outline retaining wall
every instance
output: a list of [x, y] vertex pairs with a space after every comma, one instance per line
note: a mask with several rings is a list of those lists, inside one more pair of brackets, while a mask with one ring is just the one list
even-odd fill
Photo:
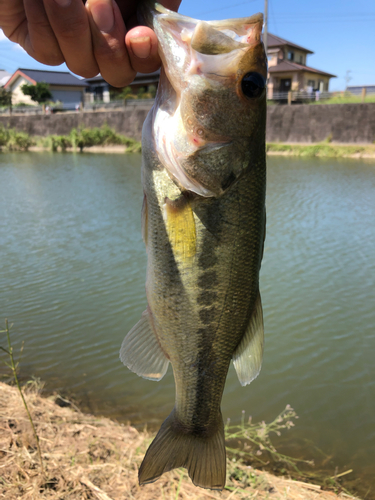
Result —
[[[331, 137], [333, 142], [350, 143], [371, 143], [375, 141], [375, 103], [358, 104], [314, 105], [268, 105], [267, 132], [267, 142], [293, 142], [310, 143], [319, 142]], [[68, 134], [73, 127], [99, 127], [105, 123], [114, 128], [117, 132], [139, 140], [141, 139], [141, 132], [143, 123], [152, 104], [139, 106], [131, 106], [118, 110], [98, 112], [72, 113], [64, 113], [53, 115], [46, 115], [0, 116], [0, 123], [30, 134], [44, 136], [50, 134]]]

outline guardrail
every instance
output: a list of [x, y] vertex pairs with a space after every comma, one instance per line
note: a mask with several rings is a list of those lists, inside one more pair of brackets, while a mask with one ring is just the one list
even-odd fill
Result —
[[145, 105], [149, 105], [153, 103], [155, 99], [129, 99], [125, 100], [118, 100], [107, 102], [103, 102], [85, 103], [82, 111], [112, 110], [113, 109], [127, 107], [135, 107]]

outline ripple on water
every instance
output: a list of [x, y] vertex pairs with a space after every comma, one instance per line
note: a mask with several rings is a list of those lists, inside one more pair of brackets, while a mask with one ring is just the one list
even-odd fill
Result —
[[[2, 258], [0, 262], [0, 308], [2, 315], [14, 323], [12, 337], [16, 348], [25, 340], [22, 368], [26, 375], [34, 374], [47, 381], [47, 389], [74, 393], [87, 409], [140, 423], [146, 420], [156, 427], [173, 407], [174, 385], [171, 370], [158, 385], [139, 378], [123, 367], [117, 356], [123, 337], [138, 320], [146, 305], [145, 286], [146, 253], [141, 239], [140, 218], [142, 191], [140, 180], [140, 160], [138, 156], [11, 155], [1, 154], [0, 159], [0, 186], [6, 186], [0, 198], [0, 226]], [[301, 417], [289, 443], [304, 443], [306, 457], [314, 451], [309, 441], [334, 457], [327, 465], [331, 476], [336, 465], [366, 472], [369, 463], [374, 463], [375, 436], [373, 417], [375, 410], [374, 326], [375, 278], [375, 173], [373, 164], [356, 161], [279, 158], [269, 159], [267, 203], [267, 235], [261, 275], [261, 290], [264, 308], [266, 336], [264, 363], [260, 377], [245, 389], [239, 385], [234, 369], [230, 368], [223, 400], [223, 416], [239, 421], [243, 409], [255, 419], [272, 420], [289, 402]]]

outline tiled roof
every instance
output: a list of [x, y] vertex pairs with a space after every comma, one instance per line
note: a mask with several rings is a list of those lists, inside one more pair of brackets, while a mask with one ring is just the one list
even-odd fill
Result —
[[268, 48], [278, 47], [285, 46], [285, 45], [299, 49], [307, 53], [312, 54], [314, 52], [310, 50], [295, 44], [270, 33], [268, 33], [267, 38], [267, 44]]
[[[141, 82], [144, 83], [149, 83], [148, 80], [153, 81], [155, 80], [155, 77], [159, 77], [160, 75], [160, 69], [159, 69], [155, 71], [154, 72], [145, 74], [146, 73], [137, 73], [133, 82], [132, 83], [136, 84]], [[92, 84], [105, 82], [104, 78], [99, 74], [100, 75], [82, 80], [88, 84]], [[147, 82], [143, 81], [147, 79]]]
[[293, 72], [300, 71], [316, 73], [322, 75], [332, 77], [336, 77], [336, 75], [330, 74], [311, 67], [295, 63], [288, 61], [284, 61], [274, 66], [270, 66], [268, 70], [271, 73], [288, 72]]
[[45, 82], [51, 85], [76, 86], [86, 87], [87, 83], [83, 80], [81, 80], [68, 72], [63, 72], [43, 70], [39, 70], [19, 68], [15, 73], [20, 72], [27, 76], [36, 82]]

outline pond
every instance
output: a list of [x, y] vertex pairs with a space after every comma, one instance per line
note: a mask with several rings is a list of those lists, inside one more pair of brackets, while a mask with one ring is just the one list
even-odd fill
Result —
[[[261, 275], [261, 290], [264, 309], [266, 338], [264, 361], [260, 376], [249, 386], [241, 387], [232, 366], [228, 377], [222, 407], [224, 419], [240, 421], [242, 409], [255, 420], [271, 421], [290, 403], [300, 417], [296, 426], [275, 441], [277, 448], [292, 455], [316, 459], [316, 467], [331, 475], [353, 469], [347, 478], [363, 495], [372, 487], [370, 495], [374, 495], [375, 446], [375, 334], [375, 162], [349, 159], [305, 159], [286, 157], [269, 157], [268, 162], [267, 212], [267, 235]], [[73, 395], [84, 410], [155, 429], [173, 408], [174, 384], [171, 370], [160, 383], [143, 380], [127, 370], [119, 361], [118, 352], [124, 336], [138, 320], [145, 307], [145, 278], [146, 256], [140, 230], [140, 212], [143, 198], [140, 177], [140, 156], [36, 153], [14, 154], [0, 154], [0, 269], [0, 320], [3, 325], [6, 317], [13, 323], [12, 336], [16, 352], [25, 341], [20, 374], [25, 378], [35, 375], [46, 382], [46, 390]], [[1, 372], [6, 372], [0, 355]]]

